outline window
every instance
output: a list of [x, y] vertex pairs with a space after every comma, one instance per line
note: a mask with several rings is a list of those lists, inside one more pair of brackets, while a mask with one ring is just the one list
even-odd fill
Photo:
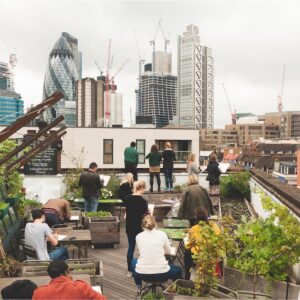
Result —
[[104, 139], [103, 142], [103, 164], [112, 164], [113, 162], [113, 140], [111, 139]]
[[138, 153], [138, 163], [140, 164], [144, 164], [145, 162], [145, 140], [136, 140], [136, 146]]

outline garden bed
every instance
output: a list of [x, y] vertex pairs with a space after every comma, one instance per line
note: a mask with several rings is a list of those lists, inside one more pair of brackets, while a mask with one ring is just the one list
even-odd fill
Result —
[[221, 203], [221, 210], [222, 216], [229, 215], [231, 215], [237, 223], [240, 223], [241, 221], [242, 216], [245, 216], [248, 221], [251, 217], [251, 214], [245, 201], [247, 201], [242, 198], [237, 198], [221, 197], [220, 201]]

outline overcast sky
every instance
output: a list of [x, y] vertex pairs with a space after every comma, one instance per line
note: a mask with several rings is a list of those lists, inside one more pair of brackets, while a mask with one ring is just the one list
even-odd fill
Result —
[[[211, 47], [213, 51], [215, 70], [215, 127], [220, 128], [231, 121], [229, 110], [221, 84], [225, 83], [232, 108], [240, 112], [250, 112], [258, 114], [277, 110], [277, 97], [280, 91], [283, 65], [287, 64], [283, 96], [283, 110], [300, 110], [300, 1], [192, 1], [70, 1], [28, 1], [0, 0], [0, 61], [8, 61], [9, 51], [16, 51], [18, 62], [15, 72], [15, 83], [16, 91], [22, 94], [26, 107], [41, 102], [44, 76], [50, 51], [62, 32], [66, 31], [79, 39], [79, 49], [83, 55], [83, 77], [96, 77], [99, 73], [94, 63], [95, 59], [106, 70], [108, 39], [112, 38], [112, 52], [114, 56], [112, 74], [116, 71], [129, 56], [130, 60], [118, 75], [115, 81], [118, 86], [118, 91], [123, 94], [124, 120], [128, 126], [130, 119], [130, 106], [135, 111], [135, 90], [137, 86], [138, 66], [139, 59], [134, 34], [135, 29], [142, 55], [149, 63], [152, 49], [149, 42], [153, 37], [158, 23], [161, 18], [164, 30], [171, 42], [169, 48], [173, 56], [173, 71], [176, 75], [177, 36], [185, 31], [187, 25], [192, 24], [198, 26], [202, 45]], [[157, 49], [163, 50], [163, 37], [158, 33], [157, 40]]]

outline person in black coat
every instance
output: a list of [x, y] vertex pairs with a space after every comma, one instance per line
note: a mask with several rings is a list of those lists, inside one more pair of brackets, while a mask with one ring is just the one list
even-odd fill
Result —
[[129, 172], [127, 173], [126, 173], [121, 182], [120, 185], [118, 193], [119, 200], [120, 198], [124, 203], [125, 198], [133, 193], [133, 182], [134, 182], [133, 178], [133, 174]]
[[172, 146], [170, 142], [166, 142], [165, 145], [165, 149], [162, 154], [163, 162], [163, 167], [165, 176], [166, 188], [167, 192], [169, 190], [173, 190], [173, 173], [174, 161], [176, 161], [176, 158], [175, 153], [172, 149]]
[[144, 181], [139, 180], [134, 182], [133, 194], [126, 197], [124, 202], [126, 209], [126, 232], [128, 240], [127, 262], [128, 268], [127, 277], [132, 277], [132, 265], [131, 267], [134, 252], [136, 243], [136, 235], [143, 231], [141, 225], [144, 215], [148, 214], [148, 204], [146, 200], [142, 196], [146, 188], [146, 185]]
[[211, 154], [209, 163], [207, 167], [207, 170], [208, 174], [206, 180], [209, 181], [209, 186], [219, 185], [219, 178], [221, 174], [221, 172], [219, 168], [219, 164], [217, 161], [217, 157], [215, 154]]

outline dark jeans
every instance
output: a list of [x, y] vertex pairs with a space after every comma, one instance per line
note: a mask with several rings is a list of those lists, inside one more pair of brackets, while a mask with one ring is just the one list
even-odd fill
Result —
[[173, 186], [173, 178], [172, 180], [173, 173], [173, 169], [165, 168], [164, 171], [165, 177], [166, 187], [168, 188], [172, 188]]
[[87, 212], [95, 212], [97, 211], [98, 203], [98, 197], [85, 197], [84, 200], [85, 201], [84, 206], [84, 211]]
[[68, 259], [68, 252], [67, 247], [60, 247], [49, 253], [49, 256], [51, 260], [64, 260], [64, 261]]
[[136, 235], [132, 234], [127, 234], [128, 242], [127, 260], [128, 271], [132, 272], [132, 264], [133, 256], [135, 248], [136, 242]]
[[125, 173], [128, 173], [129, 172], [133, 174], [134, 180], [135, 181], [139, 180], [138, 179], [137, 170], [137, 164], [135, 163], [125, 161]]
[[132, 261], [132, 266], [133, 274], [136, 285], [142, 285], [142, 281], [149, 282], [161, 282], [165, 281], [169, 279], [174, 280], [183, 278], [182, 277], [182, 272], [181, 268], [175, 265], [171, 264], [170, 265], [170, 269], [169, 271], [165, 273], [149, 274], [141, 274], [136, 272], [135, 269], [137, 261], [138, 260], [134, 258]]
[[153, 186], [154, 178], [155, 175], [157, 182], [159, 192], [160, 190], [161, 182], [160, 177], [160, 173], [156, 172], [158, 173], [154, 172], [156, 173], [152, 172], [150, 172], [150, 182], [151, 190], [153, 190]]
[[185, 274], [185, 278], [183, 279], [187, 280], [190, 280], [190, 270], [193, 264], [193, 261], [191, 252], [187, 250], [185, 250], [184, 254], [184, 258]]
[[46, 217], [45, 223], [47, 223], [48, 224], [50, 228], [54, 225], [63, 224], [63, 220], [62, 222], [59, 217], [54, 213], [45, 213], [45, 217]]

